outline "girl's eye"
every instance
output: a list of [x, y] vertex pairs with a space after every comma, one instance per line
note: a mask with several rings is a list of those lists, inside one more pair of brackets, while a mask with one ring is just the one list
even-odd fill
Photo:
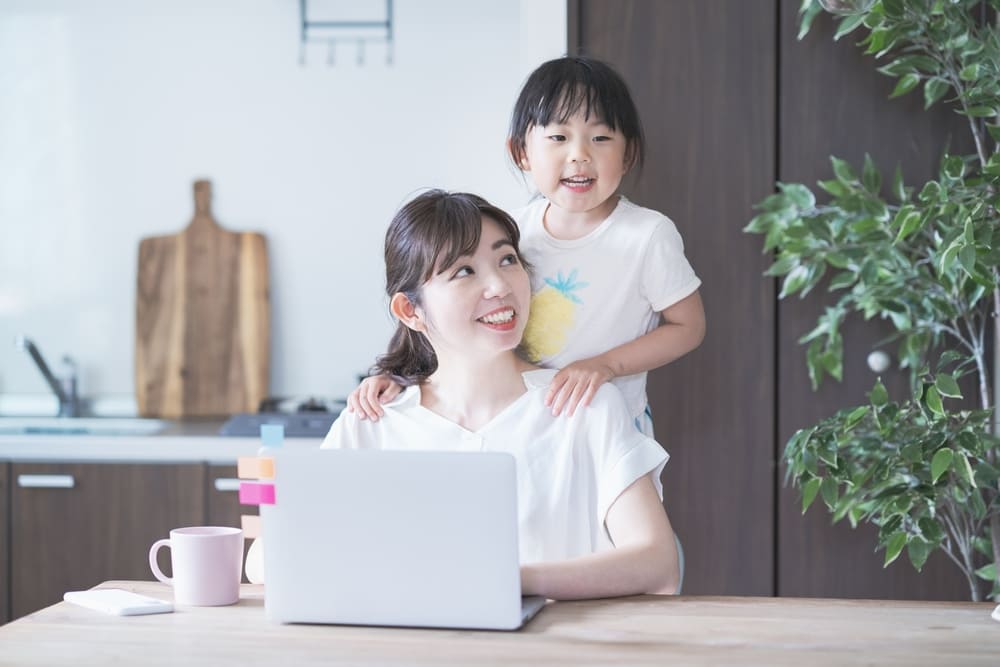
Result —
[[600, 142], [611, 141], [612, 139], [611, 137], [602, 135], [600, 136], [596, 136], [594, 139], [595, 142]]
[[565, 141], [565, 136], [560, 134], [553, 134], [548, 136], [548, 138], [552, 141], [556, 142], [560, 142]]
[[468, 266], [463, 266], [456, 270], [453, 274], [452, 278], [459, 278], [468, 276], [473, 274], [472, 268]]
[[519, 263], [516, 254], [509, 254], [504, 256], [501, 260], [501, 266], [515, 265]]

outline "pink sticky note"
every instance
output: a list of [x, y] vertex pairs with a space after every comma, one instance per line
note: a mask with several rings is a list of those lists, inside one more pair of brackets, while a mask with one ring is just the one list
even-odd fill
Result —
[[273, 505], [275, 502], [275, 493], [274, 484], [268, 483], [241, 481], [239, 488], [239, 498], [240, 504], [249, 505]]

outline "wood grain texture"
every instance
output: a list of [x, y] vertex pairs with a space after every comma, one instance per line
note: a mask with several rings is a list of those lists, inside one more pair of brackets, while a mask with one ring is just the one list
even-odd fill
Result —
[[142, 239], [139, 250], [136, 320], [135, 382], [138, 411], [142, 416], [175, 418], [229, 415], [238, 412], [255, 412], [269, 385], [270, 327], [269, 282], [266, 239], [259, 233], [225, 231], [214, 221], [210, 207], [211, 185], [205, 180], [195, 182], [195, 215], [189, 225], [178, 234]]
[[[11, 574], [10, 585], [13, 619], [59, 601], [65, 591], [86, 589], [110, 578], [152, 579], [148, 563], [148, 549], [156, 539], [168, 537], [170, 528], [205, 524], [205, 464], [71, 464], [13, 463], [11, 467]], [[75, 488], [19, 488], [16, 477], [23, 474], [73, 475]], [[161, 557], [161, 567], [169, 569], [168, 556]]]
[[[736, 597], [639, 597], [551, 603], [519, 632], [493, 632], [313, 625], [279, 625], [265, 619], [263, 586], [243, 585], [239, 603], [225, 607], [179, 607], [175, 613], [122, 619], [63, 602], [0, 628], [1, 659], [17, 665], [199, 665], [292, 664], [298, 665], [573, 665], [933, 665], [995, 665], [1000, 651], [1000, 629], [990, 617], [993, 603], [900, 602]], [[100, 587], [122, 588], [162, 599], [172, 599], [169, 587], [155, 582], [109, 581]]]
[[752, 205], [773, 191], [775, 91], [775, 0], [703, 0], [688, 2], [582, 0], [573, 10], [571, 25], [578, 26], [577, 51], [612, 63], [630, 85], [645, 129], [648, 151], [640, 179], [627, 184], [627, 195], [641, 205], [661, 211], [674, 221], [685, 242], [685, 253], [702, 280], [701, 294], [706, 308], [707, 335], [699, 350], [650, 374], [647, 387], [657, 438], [672, 455], [663, 476], [667, 509], [688, 555], [684, 592], [769, 595], [773, 593], [774, 411], [774, 286], [761, 275], [770, 262], [760, 251], [759, 240], [740, 231], [752, 215]]
[[[897, 162], [902, 165], [906, 184], [919, 186], [936, 173], [943, 148], [950, 143], [953, 151], [972, 152], [964, 119], [942, 105], [925, 112], [920, 90], [895, 100], [888, 99], [896, 80], [876, 72], [877, 62], [856, 46], [860, 32], [834, 42], [835, 22], [826, 14], [818, 16], [811, 33], [802, 41], [796, 40], [798, 1], [781, 1], [780, 53], [780, 181], [813, 184], [818, 180], [833, 178], [828, 156], [837, 155], [859, 168], [867, 151], [883, 171], [883, 183], [887, 185]], [[904, 555], [887, 569], [883, 568], [884, 551], [876, 552], [876, 531], [868, 525], [854, 531], [845, 523], [831, 526], [831, 516], [819, 501], [802, 517], [799, 490], [783, 486], [778, 499], [778, 595], [794, 595], [915, 599], [969, 599], [968, 588], [958, 569], [941, 553], [933, 554], [919, 575]], [[867, 394], [877, 378], [865, 361], [873, 345], [890, 334], [890, 327], [877, 321], [865, 322], [856, 317], [845, 326], [843, 382], [827, 379], [816, 393], [811, 389], [800, 337], [812, 329], [828, 300], [824, 290], [819, 288], [805, 299], [792, 298], [779, 302], [778, 378], [779, 444], [782, 448], [797, 429], [809, 426], [843, 408], [867, 403]], [[909, 394], [906, 375], [892, 368], [881, 375], [894, 399]], [[895, 346], [885, 348], [895, 359]]]

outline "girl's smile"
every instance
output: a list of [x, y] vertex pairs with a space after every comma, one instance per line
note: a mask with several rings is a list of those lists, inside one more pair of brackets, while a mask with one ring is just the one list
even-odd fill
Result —
[[595, 225], [603, 221], [617, 205], [616, 193], [626, 170], [626, 154], [627, 142], [622, 134], [594, 116], [587, 117], [579, 111], [565, 120], [529, 128], [525, 138], [525, 157], [520, 163], [522, 168], [530, 172], [533, 181], [539, 191], [552, 205], [546, 215], [546, 223], [554, 226], [548, 230], [558, 237], [570, 230], [572, 225]]

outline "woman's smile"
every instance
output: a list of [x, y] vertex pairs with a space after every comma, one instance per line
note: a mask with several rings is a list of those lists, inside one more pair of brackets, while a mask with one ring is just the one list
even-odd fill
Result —
[[485, 325], [489, 328], [501, 331], [509, 331], [514, 329], [517, 323], [515, 310], [512, 307], [506, 306], [494, 310], [479, 318], [477, 320]]

